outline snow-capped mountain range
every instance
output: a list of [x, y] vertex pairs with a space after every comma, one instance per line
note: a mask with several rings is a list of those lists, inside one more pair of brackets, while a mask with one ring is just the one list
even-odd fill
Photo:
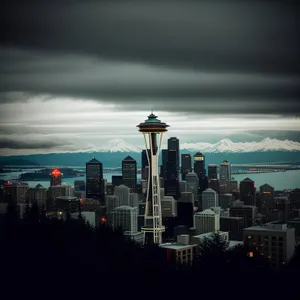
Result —
[[[184, 143], [180, 145], [180, 150], [187, 150], [192, 152], [199, 151], [205, 153], [238, 153], [257, 152], [280, 151], [300, 151], [300, 143], [295, 141], [285, 140], [284, 141], [275, 139], [266, 138], [259, 142], [233, 142], [228, 139], [223, 139], [215, 144], [211, 143], [205, 143], [201, 142], [195, 143]], [[129, 143], [121, 139], [113, 139], [104, 145], [90, 150], [84, 152], [139, 152], [146, 147], [144, 146], [136, 146]]]

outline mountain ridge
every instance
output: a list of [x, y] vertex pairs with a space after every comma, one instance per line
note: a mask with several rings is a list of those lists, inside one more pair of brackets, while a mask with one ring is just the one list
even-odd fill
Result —
[[[300, 151], [300, 143], [286, 139], [284, 141], [276, 139], [266, 138], [259, 142], [251, 141], [253, 142], [233, 142], [229, 139], [223, 139], [216, 143], [199, 142], [197, 143], [184, 143], [180, 144], [180, 150], [196, 151], [200, 151], [204, 153], [238, 153], [259, 152], [280, 151], [289, 152]], [[146, 146], [137, 146], [133, 145], [122, 139], [113, 139], [107, 143], [99, 147], [98, 147], [84, 151], [77, 151], [80, 152], [86, 152], [90, 153], [99, 152], [141, 152]]]

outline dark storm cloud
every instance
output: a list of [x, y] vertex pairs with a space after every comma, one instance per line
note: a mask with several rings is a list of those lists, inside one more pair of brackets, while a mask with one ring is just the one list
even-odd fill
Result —
[[206, 70], [212, 70], [298, 73], [300, 68], [298, 55], [299, 45], [297, 34], [299, 23], [298, 17], [299, 7], [291, 1], [155, 1], [62, 1], [56, 2], [50, 1], [10, 1], [2, 13], [2, 28], [6, 29], [3, 36], [4, 42], [9, 45], [32, 47], [48, 50], [94, 54], [106, 58], [153, 63], [175, 67], [184, 66]]
[[45, 149], [54, 148], [58, 146], [62, 146], [66, 144], [54, 141], [37, 141], [39, 140], [33, 141], [23, 141], [15, 139], [3, 138], [1, 138], [0, 143], [0, 149], [2, 148], [15, 149], [26, 149], [30, 150], [37, 149]]
[[[299, 23], [299, 5], [293, 1], [146, 1], [142, 0], [136, 1], [48, 1], [11, 1], [3, 8], [1, 22], [3, 44], [6, 48], [0, 50], [2, 61], [0, 68], [0, 90], [4, 93], [0, 100], [6, 101], [28, 99], [28, 95], [37, 94], [48, 94], [52, 97], [61, 96], [70, 96], [76, 98], [87, 98], [119, 104], [126, 102], [126, 109], [149, 109], [152, 105], [157, 110], [192, 112], [227, 113], [249, 113], [300, 114], [299, 95], [300, 62], [298, 37]], [[10, 92], [20, 91], [25, 93], [21, 95], [6, 95]], [[145, 66], [137, 68], [129, 66], [135, 64]], [[159, 70], [149, 70], [150, 66]]]

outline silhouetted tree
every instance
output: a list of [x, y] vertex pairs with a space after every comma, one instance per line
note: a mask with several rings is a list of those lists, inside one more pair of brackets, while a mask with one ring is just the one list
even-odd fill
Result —
[[228, 242], [221, 236], [217, 233], [213, 233], [210, 237], [204, 238], [198, 246], [196, 253], [196, 257], [195, 264], [202, 267], [219, 267], [217, 268], [223, 267], [227, 262], [227, 252]]

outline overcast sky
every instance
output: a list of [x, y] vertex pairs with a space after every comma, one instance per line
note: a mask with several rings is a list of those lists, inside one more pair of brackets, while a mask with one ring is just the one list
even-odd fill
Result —
[[258, 141], [268, 136], [274, 138], [300, 140], [300, 103], [299, 4], [295, 1], [258, 1], [254, 0], [224, 1], [199, 1], [94, 0], [48, 0], [9, 0], [1, 10], [0, 83], [0, 155], [53, 152], [84, 149], [100, 145], [113, 138], [123, 138], [131, 143], [139, 145], [144, 141], [135, 126], [146, 118], [152, 107], [159, 118], [171, 125], [168, 136], [177, 136], [183, 142], [215, 142], [223, 138], [230, 138], [234, 141]]

